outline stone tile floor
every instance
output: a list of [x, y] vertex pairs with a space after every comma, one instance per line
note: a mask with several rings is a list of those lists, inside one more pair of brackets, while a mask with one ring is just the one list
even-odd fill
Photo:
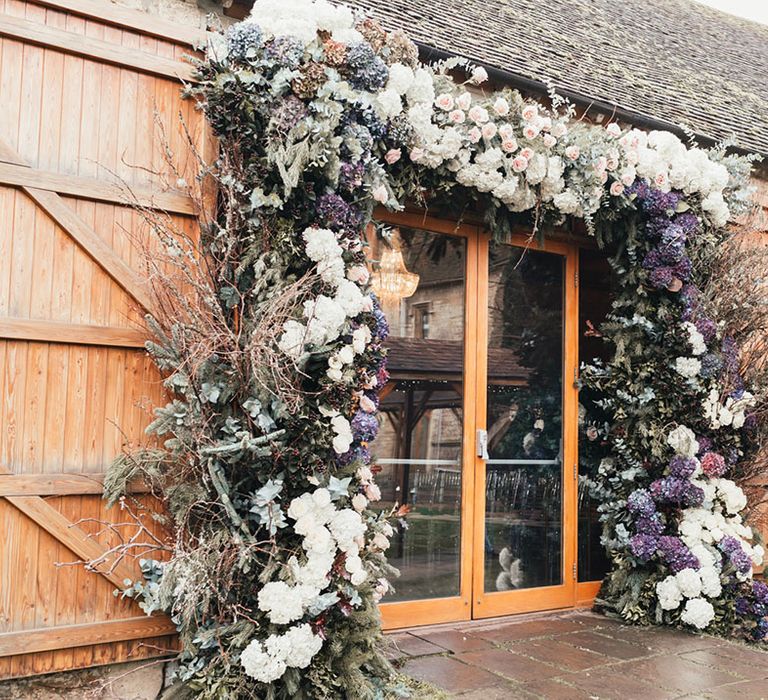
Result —
[[663, 700], [676, 698], [720, 700], [768, 698], [768, 654], [740, 643], [672, 630], [630, 627], [591, 612], [578, 611], [566, 613], [539, 615], [420, 628], [388, 635], [390, 657], [401, 672], [445, 690], [447, 697], [469, 700], [524, 700], [531, 698], [544, 698], [554, 700]]

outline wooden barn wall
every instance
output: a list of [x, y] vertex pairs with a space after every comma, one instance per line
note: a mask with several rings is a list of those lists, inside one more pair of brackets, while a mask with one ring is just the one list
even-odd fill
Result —
[[205, 153], [211, 151], [200, 113], [181, 94], [181, 78], [187, 79], [193, 33], [157, 18], [92, 0], [0, 0], [0, 363], [0, 679], [157, 656], [174, 645], [173, 624], [164, 616], [146, 617], [136, 604], [112, 594], [123, 579], [138, 572], [134, 562], [95, 574], [72, 562], [92, 557], [116, 542], [114, 533], [105, 533], [97, 521], [125, 522], [118, 508], [106, 509], [100, 494], [100, 480], [108, 464], [128, 442], [142, 444], [151, 406], [164, 400], [158, 375], [144, 350], [142, 317], [149, 297], [139, 244], [143, 223], [114, 184], [117, 178], [129, 184], [144, 201], [169, 211], [181, 228], [195, 235], [192, 201], [183, 193], [167, 189], [167, 178], [154, 173], [164, 171], [156, 119], [161, 123], [173, 150], [191, 178], [194, 165], [179, 129], [180, 114]]

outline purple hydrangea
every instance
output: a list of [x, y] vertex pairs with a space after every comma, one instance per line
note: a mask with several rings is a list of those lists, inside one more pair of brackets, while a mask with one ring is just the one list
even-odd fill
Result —
[[755, 580], [752, 584], [752, 592], [756, 600], [761, 603], [768, 605], [768, 586], [765, 582]]
[[346, 192], [351, 193], [358, 189], [362, 186], [365, 172], [365, 167], [363, 161], [358, 161], [353, 163], [347, 162], [343, 162], [340, 167], [339, 180], [339, 186]]
[[736, 387], [737, 391], [741, 389], [743, 392], [743, 380], [740, 373], [739, 364], [739, 353], [737, 345], [735, 341], [732, 337], [728, 336], [723, 339], [721, 347], [724, 371], [731, 385]]
[[352, 232], [358, 230], [362, 224], [363, 217], [359, 210], [345, 201], [341, 196], [335, 193], [328, 193], [320, 197], [317, 202], [316, 212], [318, 216], [328, 228], [348, 232]]
[[645, 489], [637, 489], [630, 494], [627, 500], [627, 509], [636, 516], [649, 517], [656, 512], [656, 508], [650, 493]]
[[386, 84], [388, 77], [388, 69], [383, 60], [376, 55], [370, 45], [366, 43], [360, 43], [350, 45], [347, 58], [350, 84], [355, 88], [359, 90], [375, 91], [381, 88]]
[[710, 437], [704, 436], [697, 436], [697, 441], [699, 445], [699, 450], [698, 454], [701, 455], [707, 452], [712, 450], [714, 445], [713, 441]]
[[277, 103], [272, 109], [270, 126], [274, 129], [287, 132], [306, 116], [307, 111], [306, 107], [302, 101], [294, 95], [289, 95]]
[[724, 536], [718, 545], [720, 549], [728, 558], [731, 563], [737, 571], [743, 574], [748, 574], [752, 569], [752, 562], [750, 558], [743, 549], [741, 543], [735, 538], [731, 536]]
[[675, 536], [661, 536], [658, 541], [659, 550], [664, 561], [670, 568], [673, 573], [677, 573], [686, 568], [691, 568], [697, 570], [701, 567], [698, 559], [682, 541], [681, 539]]
[[677, 455], [669, 462], [669, 471], [671, 476], [681, 479], [688, 479], [693, 475], [697, 467], [697, 461], [693, 458]]
[[681, 227], [687, 236], [690, 237], [699, 232], [699, 221], [697, 216], [691, 212], [685, 212], [675, 217], [675, 224]]
[[369, 442], [375, 439], [379, 429], [379, 424], [374, 414], [367, 413], [363, 411], [357, 411], [351, 422], [352, 432], [356, 442]]
[[653, 216], [666, 215], [671, 217], [675, 212], [678, 205], [682, 198], [681, 194], [673, 191], [665, 192], [648, 187], [644, 190], [642, 195], [638, 191], [638, 197], [642, 209]]
[[673, 476], [669, 476], [656, 480], [650, 484], [649, 491], [656, 502], [686, 507], [700, 506], [704, 499], [704, 494], [703, 490], [686, 479], [680, 478]]
[[630, 538], [630, 547], [634, 556], [643, 561], [647, 561], [655, 555], [659, 545], [659, 539], [653, 535], [645, 534], [636, 534]]
[[664, 531], [664, 524], [663, 524], [660, 513], [655, 513], [648, 517], [642, 517], [638, 518], [635, 524], [636, 533], [652, 535], [656, 537], [661, 536]]

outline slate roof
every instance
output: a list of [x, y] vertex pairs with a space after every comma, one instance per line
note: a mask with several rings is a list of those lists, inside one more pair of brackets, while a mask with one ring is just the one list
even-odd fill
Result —
[[552, 78], [560, 93], [620, 108], [620, 116], [643, 126], [643, 116], [666, 127], [684, 123], [698, 133], [717, 140], [734, 134], [741, 148], [768, 154], [768, 26], [741, 19], [688, 0], [345, 0], [346, 4], [369, 10], [388, 29], [403, 29], [418, 43], [460, 55], [511, 74], [509, 80], [542, 81]]

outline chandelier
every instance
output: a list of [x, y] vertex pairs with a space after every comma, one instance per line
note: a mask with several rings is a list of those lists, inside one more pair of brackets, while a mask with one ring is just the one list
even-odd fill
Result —
[[402, 253], [398, 243], [387, 249], [382, 253], [378, 271], [372, 275], [372, 286], [374, 291], [384, 304], [396, 302], [413, 295], [417, 289], [420, 278], [418, 274], [408, 271], [405, 265]]

